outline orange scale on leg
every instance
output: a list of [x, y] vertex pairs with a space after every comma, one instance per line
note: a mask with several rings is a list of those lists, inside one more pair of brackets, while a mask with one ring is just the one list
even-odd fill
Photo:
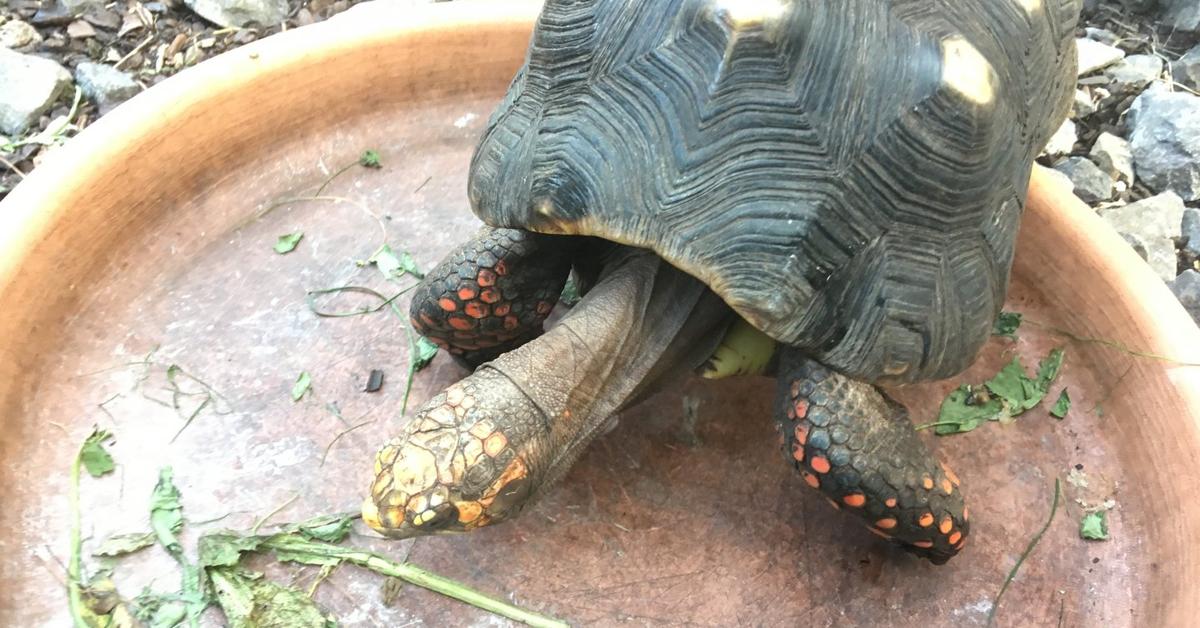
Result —
[[934, 488], [934, 483], [932, 478], [928, 476], [924, 476], [922, 480], [922, 485], [926, 490], [930, 490]]
[[866, 503], [866, 498], [864, 494], [859, 493], [855, 493], [844, 496], [842, 500], [845, 504], [854, 507], [863, 507]]
[[798, 462], [803, 462], [805, 455], [803, 446], [799, 444], [793, 444], [792, 458]]
[[458, 289], [457, 294], [460, 300], [465, 301], [469, 301], [473, 299], [477, 296], [477, 291], [474, 287], [466, 286]]
[[510, 314], [504, 317], [504, 328], [507, 330], [512, 330], [517, 328], [520, 324], [519, 319], [514, 315]]
[[814, 456], [810, 462], [810, 465], [814, 471], [822, 474], [827, 473], [832, 469], [828, 459], [821, 456]]
[[920, 548], [928, 549], [933, 547], [933, 541], [922, 540], [920, 541], [916, 541], [911, 544], [914, 546]]
[[806, 417], [808, 409], [808, 402], [805, 400], [797, 400], [794, 405], [795, 411], [797, 418], [802, 418]]
[[794, 431], [794, 435], [797, 442], [803, 445], [807, 443], [808, 427], [802, 424], [800, 424], [795, 426]]
[[536, 307], [537, 314], [542, 315], [549, 314], [553, 306], [552, 304], [546, 301], [539, 301]]
[[931, 526], [934, 522], [934, 516], [930, 513], [923, 513], [918, 520], [918, 524], [922, 527], [927, 527]]
[[476, 319], [481, 319], [487, 317], [490, 312], [490, 308], [485, 304], [475, 301], [467, 303], [464, 309], [465, 313]]
[[499, 291], [490, 288], [482, 291], [479, 298], [485, 303], [490, 304], [494, 304], [501, 300], [501, 295]]
[[958, 544], [962, 537], [961, 531], [954, 531], [947, 539], [950, 544], [954, 545]]
[[447, 312], [453, 312], [458, 310], [458, 306], [457, 302], [452, 299], [448, 297], [442, 297], [438, 302], [440, 308]]
[[953, 522], [950, 517], [946, 517], [939, 523], [939, 531], [943, 534], [949, 534], [953, 527]]
[[501, 317], [506, 316], [511, 310], [511, 304], [506, 302], [497, 304], [493, 309], [494, 315]]
[[495, 273], [500, 276], [504, 276], [508, 274], [507, 266], [505, 261], [501, 260], [495, 264], [494, 269]]
[[885, 505], [890, 508], [895, 508], [898, 503], [897, 497], [890, 497], [885, 500]]
[[477, 278], [479, 285], [486, 287], [494, 285], [496, 280], [496, 273], [489, 269], [484, 268], [479, 271]]
[[475, 326], [474, 321], [468, 318], [460, 316], [453, 316], [448, 319], [450, 326], [457, 330], [463, 331], [472, 330]]
[[893, 529], [898, 525], [898, 521], [894, 518], [888, 518], [881, 519], [875, 522], [875, 526], [882, 529]]
[[807, 471], [802, 471], [802, 476], [808, 485], [813, 488], [820, 488], [820, 483], [819, 478], [812, 474]]

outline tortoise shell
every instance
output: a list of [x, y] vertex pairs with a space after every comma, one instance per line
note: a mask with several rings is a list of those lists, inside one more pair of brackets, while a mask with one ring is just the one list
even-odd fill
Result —
[[548, 0], [538, 21], [526, 61], [494, 115], [473, 159], [468, 190], [475, 213], [488, 224], [559, 234], [589, 235], [653, 250], [671, 263], [705, 282], [745, 319], [778, 341], [805, 349], [833, 369], [869, 381], [910, 381], [951, 376], [966, 367], [982, 345], [1005, 298], [1014, 245], [1033, 159], [1067, 113], [1076, 66], [1073, 35], [1081, 0]]

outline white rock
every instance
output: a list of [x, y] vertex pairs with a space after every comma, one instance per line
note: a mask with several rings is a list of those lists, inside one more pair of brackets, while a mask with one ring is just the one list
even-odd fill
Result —
[[67, 70], [57, 63], [45, 58], [14, 52], [5, 48], [0, 48], [0, 85], [5, 88], [0, 90], [0, 130], [16, 137], [38, 121], [39, 117], [49, 109], [55, 101], [71, 84], [71, 77]]
[[1128, 141], [1111, 133], [1103, 132], [1095, 141], [1088, 157], [1103, 170], [1115, 179], [1130, 184], [1134, 179], [1134, 170], [1132, 150]]
[[1104, 68], [1124, 58], [1126, 54], [1121, 49], [1086, 38], [1077, 38], [1078, 76], [1083, 76]]
[[0, 46], [14, 50], [22, 50], [31, 48], [44, 39], [33, 26], [21, 20], [12, 20], [0, 25]]
[[1132, 131], [1129, 137], [1131, 143], [1138, 179], [1156, 192], [1173, 191], [1188, 201], [1200, 200], [1200, 97], [1184, 92], [1171, 92], [1161, 85], [1154, 85], [1136, 98], [1127, 115], [1127, 122]]
[[254, 23], [267, 27], [278, 25], [286, 19], [289, 9], [287, 0], [183, 0], [191, 9], [206, 20], [227, 28], [234, 27], [244, 27]]
[[1066, 119], [1057, 131], [1052, 135], [1044, 149], [1043, 153], [1052, 157], [1056, 157], [1070, 153], [1078, 139], [1076, 125], [1072, 120]]
[[1076, 90], [1072, 110], [1072, 117], [1076, 119], [1082, 119], [1096, 112], [1098, 107], [1093, 100], [1089, 90], [1081, 88]]

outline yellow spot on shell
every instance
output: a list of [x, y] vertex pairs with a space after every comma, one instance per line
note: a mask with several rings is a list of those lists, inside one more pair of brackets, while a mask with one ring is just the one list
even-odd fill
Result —
[[988, 104], [993, 101], [995, 94], [993, 69], [985, 57], [971, 43], [959, 36], [944, 39], [941, 44], [942, 52], [942, 82], [965, 98], [977, 104]]
[[363, 521], [370, 527], [379, 531], [383, 526], [377, 506], [371, 498], [364, 499], [361, 511]]
[[1017, 0], [1017, 4], [1029, 14], [1033, 14], [1039, 12], [1042, 8], [1042, 0]]
[[446, 393], [447, 395], [447, 402], [451, 405], [458, 405], [462, 403], [466, 396], [465, 391], [461, 385], [454, 385], [447, 389]]
[[494, 457], [504, 450], [508, 440], [502, 432], [497, 432], [490, 435], [484, 443], [484, 450], [487, 455], [491, 457]]
[[713, 4], [713, 11], [734, 28], [738, 29], [759, 26], [782, 17], [787, 13], [790, 4], [783, 0], [715, 0]]
[[473, 436], [482, 440], [492, 433], [495, 428], [493, 423], [489, 420], [484, 420], [477, 423], [469, 429], [469, 433]]

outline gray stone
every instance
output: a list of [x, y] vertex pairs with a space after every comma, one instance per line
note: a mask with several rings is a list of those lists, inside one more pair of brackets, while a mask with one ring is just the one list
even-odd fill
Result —
[[253, 22], [266, 27], [278, 25], [286, 19], [289, 9], [287, 0], [183, 0], [193, 11], [205, 19], [223, 27], [245, 27]]
[[1194, 258], [1200, 258], [1200, 209], [1189, 208], [1185, 208], [1181, 224], [1181, 237], [1184, 243], [1183, 250]]
[[1120, 37], [1111, 31], [1104, 29], [1090, 26], [1085, 28], [1085, 33], [1087, 38], [1111, 46], [1116, 46], [1120, 41]]
[[1195, 91], [1200, 91], [1200, 44], [1191, 49], [1178, 60], [1171, 64], [1171, 71], [1173, 81]]
[[1090, 204], [1106, 201], [1112, 198], [1114, 179], [1089, 160], [1083, 157], [1070, 157], [1054, 165], [1055, 169], [1064, 174], [1071, 180], [1074, 187], [1074, 193], [1083, 201]]
[[75, 73], [75, 80], [86, 96], [97, 104], [102, 114], [106, 113], [114, 107], [135, 95], [141, 90], [141, 86], [137, 83], [127, 74], [109, 65], [90, 62], [80, 62], [76, 68]]
[[1146, 244], [1140, 237], [1127, 233], [1120, 233], [1122, 237], [1144, 261], [1149, 261], [1149, 255]]
[[1078, 119], [1084, 118], [1096, 112], [1098, 107], [1093, 100], [1090, 91], [1084, 88], [1076, 90], [1073, 104], [1071, 117]]
[[1090, 159], [1105, 172], [1118, 181], [1132, 183], [1134, 179], [1134, 169], [1132, 152], [1129, 142], [1122, 138], [1104, 131], [1095, 141], [1089, 154]]
[[1169, 192], [1120, 207], [1099, 210], [1100, 216], [1121, 234], [1131, 236], [1136, 241], [1141, 243], [1146, 253], [1145, 258], [1153, 270], [1167, 282], [1174, 278], [1176, 269], [1175, 240], [1181, 237], [1182, 221], [1184, 210], [1183, 201], [1175, 194]]
[[1117, 62], [1105, 69], [1105, 75], [1109, 80], [1109, 89], [1114, 93], [1132, 94], [1143, 89], [1162, 75], [1164, 63], [1161, 58], [1151, 55], [1131, 55]]
[[1200, 322], [1200, 272], [1189, 269], [1170, 282], [1170, 288], [1195, 321]]
[[1068, 118], [1051, 137], [1048, 141], [1044, 149], [1044, 154], [1052, 157], [1056, 157], [1071, 153], [1078, 138], [1075, 123]]
[[1176, 31], [1181, 31], [1191, 33], [1200, 33], [1200, 3], [1195, 0], [1164, 0], [1163, 25]]
[[1077, 38], [1078, 76], [1083, 76], [1102, 69], [1124, 58], [1126, 53], [1118, 48], [1086, 38]]
[[1170, 92], [1164, 87], [1155, 85], [1137, 97], [1129, 111], [1127, 120], [1132, 132], [1130, 137], [1137, 177], [1155, 192], [1171, 190], [1188, 201], [1200, 200], [1200, 97], [1182, 92]]
[[52, 106], [55, 101], [71, 84], [71, 77], [65, 68], [53, 61], [32, 55], [22, 54], [0, 47], [0, 83], [5, 89], [0, 90], [0, 131], [15, 136], [21, 134], [32, 125]]
[[0, 46], [19, 51], [28, 51], [44, 39], [33, 26], [21, 20], [11, 20], [0, 25]]

